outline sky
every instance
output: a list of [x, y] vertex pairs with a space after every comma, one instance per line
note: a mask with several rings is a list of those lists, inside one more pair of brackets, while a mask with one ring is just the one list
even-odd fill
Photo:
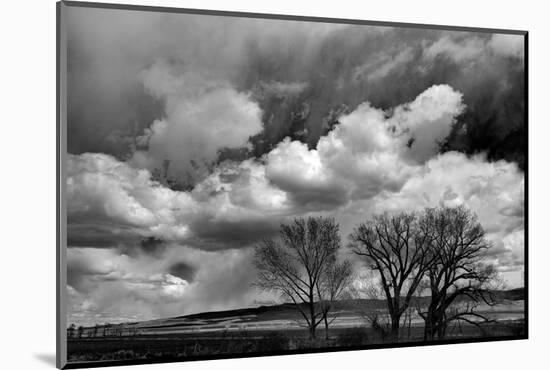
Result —
[[296, 217], [331, 216], [338, 221], [343, 246], [340, 258], [351, 257], [345, 246], [354, 227], [377, 213], [421, 210], [425, 207], [465, 205], [477, 214], [491, 244], [486, 260], [497, 268], [505, 288], [523, 287], [524, 257], [524, 219], [525, 117], [523, 36], [499, 34], [162, 13], [68, 7], [67, 273], [68, 323], [86, 324], [142, 320], [276, 303], [279, 298], [254, 287], [253, 247], [264, 238], [276, 237], [279, 225]]

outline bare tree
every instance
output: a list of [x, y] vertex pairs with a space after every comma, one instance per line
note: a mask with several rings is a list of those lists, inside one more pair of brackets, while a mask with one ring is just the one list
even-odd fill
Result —
[[72, 323], [67, 329], [67, 334], [68, 338], [73, 338], [75, 333], [76, 327], [74, 323]]
[[307, 325], [309, 332], [310, 339], [315, 339], [315, 331], [317, 327], [323, 320], [323, 313], [320, 305], [315, 302], [319, 299], [317, 288], [319, 283], [324, 281], [329, 267], [335, 263], [336, 253], [340, 247], [339, 227], [333, 218], [310, 217], [306, 220], [299, 218], [288, 224], [282, 224], [280, 230], [280, 240], [268, 239], [256, 247], [254, 260], [258, 273], [258, 279], [256, 285], [265, 290], [277, 291], [294, 303]]
[[115, 325], [114, 330], [115, 328], [115, 336], [117, 336], [121, 337], [123, 334], [124, 328], [124, 324], [122, 323]]
[[[485, 233], [475, 214], [463, 206], [458, 207], [442, 207], [425, 210], [420, 221], [423, 232], [430, 235], [429, 249], [434, 258], [427, 271], [428, 289], [431, 295], [429, 303], [425, 310], [418, 309], [418, 313], [425, 320], [425, 327], [424, 340], [431, 340], [436, 337], [443, 338], [450, 323], [458, 320], [479, 326], [479, 322], [487, 321], [487, 319], [474, 311], [481, 301], [492, 305], [493, 299], [487, 288], [491, 282], [495, 281], [495, 272], [493, 268], [482, 261], [489, 245], [485, 238]], [[459, 302], [463, 297], [467, 302]]]
[[82, 336], [84, 331], [84, 327], [83, 326], [79, 326], [77, 330], [79, 340]]
[[390, 323], [387, 317], [387, 306], [382, 313], [376, 303], [385, 298], [385, 294], [375, 275], [375, 271], [367, 270], [367, 274], [363, 273], [359, 274], [357, 281], [360, 285], [355, 285], [350, 288], [351, 295], [356, 299], [353, 304], [355, 313], [360, 316], [362, 320], [371, 326], [375, 335], [384, 342], [388, 337], [391, 327]]
[[327, 267], [326, 272], [317, 284], [317, 290], [320, 303], [319, 303], [325, 327], [325, 339], [329, 339], [328, 330], [329, 332], [329, 326], [338, 316], [334, 313], [329, 316], [335, 302], [343, 298], [348, 291], [353, 278], [353, 272], [351, 263], [347, 260], [340, 263], [332, 263]]
[[93, 328], [91, 334], [92, 334], [91, 336], [95, 338], [97, 336], [99, 329], [99, 324], [96, 323]]
[[374, 271], [378, 273], [386, 301], [391, 323], [389, 339], [398, 342], [401, 317], [409, 306], [413, 295], [423, 278], [430, 261], [430, 256], [427, 252], [427, 234], [419, 232], [417, 213], [401, 213], [391, 216], [386, 214], [375, 216], [370, 220], [358, 226], [350, 236], [350, 247], [355, 254], [363, 258], [366, 264]]
[[110, 335], [110, 331], [111, 325], [110, 323], [105, 323], [103, 327], [103, 337], [109, 336]]

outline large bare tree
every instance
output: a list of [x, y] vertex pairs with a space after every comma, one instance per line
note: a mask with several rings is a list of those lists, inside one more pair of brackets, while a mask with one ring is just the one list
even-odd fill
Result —
[[387, 305], [391, 323], [389, 339], [398, 342], [401, 317], [410, 305], [411, 299], [421, 281], [430, 263], [430, 256], [427, 252], [427, 241], [428, 235], [419, 232], [418, 217], [416, 213], [400, 213], [390, 216], [386, 214], [375, 216], [370, 220], [358, 226], [350, 236], [350, 247], [355, 254], [363, 258], [366, 264], [378, 274]]
[[315, 339], [316, 335], [315, 330], [324, 318], [322, 305], [318, 304], [319, 298], [319, 293], [318, 289], [321, 283], [325, 281], [330, 267], [336, 263], [336, 254], [341, 244], [338, 225], [333, 218], [311, 217], [306, 219], [299, 218], [288, 224], [281, 224], [279, 239], [267, 239], [255, 248], [255, 263], [258, 273], [258, 279], [256, 285], [263, 289], [277, 291], [297, 305], [296, 306], [308, 327], [310, 339]]
[[425, 327], [424, 340], [431, 340], [435, 338], [443, 338], [450, 323], [454, 321], [462, 321], [477, 325], [481, 321], [488, 321], [485, 317], [475, 312], [476, 304], [484, 302], [492, 305], [492, 296], [486, 288], [494, 281], [495, 272], [491, 265], [484, 264], [483, 259], [489, 245], [485, 237], [485, 233], [475, 214], [463, 206], [457, 207], [441, 207], [425, 210], [420, 220], [421, 228], [425, 234], [429, 234], [429, 249], [433, 259], [427, 271], [427, 287], [431, 296], [428, 306], [424, 310], [418, 309], [419, 315], [425, 320]]

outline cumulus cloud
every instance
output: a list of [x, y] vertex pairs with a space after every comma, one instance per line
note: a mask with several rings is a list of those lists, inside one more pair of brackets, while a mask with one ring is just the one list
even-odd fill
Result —
[[[477, 214], [491, 241], [507, 240], [512, 235], [523, 232], [524, 213], [523, 209], [524, 189], [523, 173], [515, 163], [504, 161], [489, 162], [484, 154], [472, 156], [457, 152], [439, 153], [439, 145], [448, 135], [456, 117], [463, 112], [462, 94], [447, 86], [433, 86], [422, 93], [413, 101], [383, 112], [366, 103], [339, 119], [340, 123], [334, 130], [320, 140], [316, 149], [309, 149], [301, 142], [285, 140], [267, 155], [266, 174], [273, 183], [285, 190], [293, 201], [300, 201], [300, 194], [315, 194], [317, 201], [329, 199], [329, 195], [344, 194], [336, 203], [325, 202], [324, 207], [316, 207], [317, 211], [333, 209], [338, 216], [343, 234], [349, 233], [357, 223], [377, 213], [419, 209], [441, 205], [454, 206], [465, 204]], [[496, 263], [516, 269], [507, 262], [510, 251], [504, 247], [499, 253], [501, 259]], [[513, 280], [518, 284], [516, 275]]]
[[383, 190], [398, 191], [415, 170], [417, 166], [438, 152], [439, 144], [449, 133], [457, 115], [463, 111], [462, 95], [447, 85], [432, 87], [423, 92], [413, 101], [386, 111], [372, 107], [369, 103], [362, 104], [354, 111], [339, 118], [339, 124], [324, 137], [320, 139], [315, 149], [310, 149], [303, 143], [286, 139], [280, 143], [267, 155], [266, 168], [266, 175], [275, 185], [288, 192], [294, 201], [304, 205], [331, 206], [340, 205], [348, 201], [350, 193], [353, 198], [372, 197]]
[[448, 86], [432, 86], [411, 102], [385, 111], [365, 103], [349, 114], [340, 117], [340, 123], [312, 149], [300, 141], [283, 140], [260, 161], [250, 159], [241, 162], [227, 161], [220, 164], [190, 191], [172, 190], [152, 179], [150, 172], [101, 154], [83, 154], [79, 156], [69, 156], [68, 184], [69, 206], [69, 241], [74, 241], [73, 246], [115, 246], [128, 251], [119, 244], [130, 245], [147, 253], [144, 243], [148, 240], [162, 240], [186, 242], [204, 249], [232, 248], [249, 246], [267, 235], [273, 235], [281, 222], [290, 217], [314, 212], [335, 210], [353, 201], [373, 198], [380, 194], [397, 194], [434, 163], [427, 160], [437, 154], [439, 142], [447, 136], [455, 118], [463, 110], [462, 95]]
[[454, 90], [448, 85], [438, 85], [430, 88], [423, 92], [412, 102], [397, 107], [394, 111], [391, 121], [395, 123], [396, 127], [400, 127], [405, 133], [409, 141], [407, 142], [408, 150], [405, 151], [405, 156], [409, 157], [420, 163], [424, 162], [435, 155], [439, 150], [440, 145], [449, 134], [457, 116], [462, 113], [465, 107], [462, 101], [463, 95], [459, 92]]
[[204, 175], [217, 159], [220, 150], [227, 148], [231, 149], [247, 147], [249, 138], [262, 130], [261, 111], [257, 103], [253, 102], [249, 93], [238, 92], [228, 82], [212, 81], [199, 76], [192, 72], [183, 72], [179, 74], [165, 62], [158, 62], [142, 74], [145, 87], [156, 97], [164, 101], [166, 105], [164, 118], [156, 120], [138, 140], [147, 148], [134, 153], [132, 161], [138, 166], [152, 170], [164, 168], [165, 173], [161, 175], [165, 177], [170, 176], [194, 183]]
[[[523, 193], [524, 185], [523, 174], [515, 164], [503, 161], [493, 162], [487, 162], [483, 155], [469, 157], [464, 154], [456, 152], [447, 152], [429, 160], [415, 175], [410, 177], [404, 186], [397, 192], [388, 196], [382, 196], [374, 200], [375, 212], [406, 210], [412, 210], [441, 205], [448, 206], [456, 206], [464, 204], [476, 212], [485, 229], [490, 233], [500, 230], [510, 232], [523, 227]], [[518, 212], [509, 212], [513, 209]]]
[[464, 205], [476, 213], [480, 222], [485, 229], [487, 237], [491, 244], [488, 257], [488, 262], [493, 262], [498, 269], [503, 272], [509, 286], [521, 286], [523, 266], [524, 203], [524, 179], [523, 174], [516, 164], [504, 161], [488, 162], [484, 155], [469, 157], [463, 153], [449, 152], [437, 156], [429, 160], [410, 177], [399, 191], [390, 193], [383, 192], [370, 199], [357, 200], [344, 209], [340, 210], [337, 216], [344, 234], [349, 233], [358, 222], [366, 220], [373, 215], [388, 212], [415, 211], [427, 207]]
[[289, 194], [293, 201], [306, 206], [318, 207], [329, 206], [336, 206], [347, 200], [344, 184], [338, 181], [330, 170], [322, 162], [318, 150], [309, 150], [306, 145], [298, 141], [291, 141], [287, 138], [279, 144], [267, 156], [266, 175], [275, 185]]
[[144, 169], [137, 169], [108, 155], [87, 153], [80, 155], [69, 155], [67, 161], [67, 190], [68, 206], [67, 210], [69, 225], [69, 241], [71, 237], [71, 230], [78, 234], [78, 225], [101, 225], [91, 229], [92, 243], [94, 234], [101, 239], [109, 224], [115, 231], [118, 225], [122, 225], [122, 229], [130, 235], [137, 230], [140, 236], [155, 236], [157, 231], [161, 231], [163, 225], [173, 225], [169, 230], [164, 229], [159, 237], [178, 238], [186, 237], [188, 231], [185, 225], [180, 223], [181, 219], [193, 213], [196, 209], [196, 204], [190, 194], [183, 192], [175, 192], [152, 180], [150, 172]]
[[164, 241], [177, 241], [191, 243], [197, 247], [211, 249], [245, 247], [276, 230], [280, 221], [294, 211], [289, 203], [285, 192], [269, 183], [265, 175], [265, 166], [252, 160], [240, 162], [225, 162], [191, 191], [179, 191], [173, 190], [152, 179], [150, 172], [104, 154], [68, 155], [67, 193], [68, 197], [68, 246], [115, 247], [130, 253], [160, 254], [164, 246]]
[[151, 211], [138, 203], [130, 190], [145, 188], [149, 185], [149, 174], [145, 171], [132, 171], [128, 166], [113, 159], [112, 157], [100, 154], [86, 154], [81, 156], [75, 156], [69, 155], [67, 163], [67, 174], [68, 213], [76, 219], [80, 217], [105, 218], [117, 223], [121, 223], [132, 226], [144, 226], [154, 222], [155, 216]]

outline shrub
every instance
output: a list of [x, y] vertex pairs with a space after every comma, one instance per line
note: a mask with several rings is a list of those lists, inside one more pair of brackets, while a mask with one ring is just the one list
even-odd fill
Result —
[[339, 346], [354, 346], [363, 345], [368, 343], [368, 336], [367, 332], [368, 332], [367, 328], [363, 327], [356, 327], [352, 328], [346, 329], [338, 335], [337, 341]]
[[284, 334], [277, 332], [272, 332], [267, 334], [261, 339], [258, 342], [257, 351], [262, 352], [279, 351], [289, 349], [289, 340]]

